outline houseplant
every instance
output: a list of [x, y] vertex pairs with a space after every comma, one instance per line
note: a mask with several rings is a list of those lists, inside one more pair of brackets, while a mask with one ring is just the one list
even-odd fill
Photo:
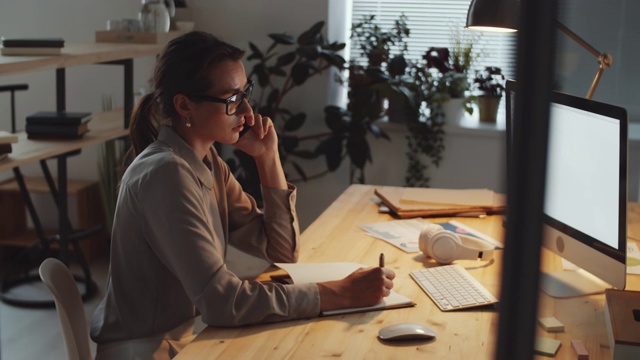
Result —
[[477, 102], [478, 100], [479, 120], [482, 122], [496, 122], [497, 113], [500, 101], [504, 91], [504, 85], [503, 85], [505, 78], [500, 68], [489, 66], [477, 72], [474, 81], [474, 88], [478, 91]]
[[[297, 37], [286, 34], [268, 34], [273, 43], [264, 51], [250, 42], [250, 53], [246, 60], [255, 61], [248, 76], [256, 81], [257, 87], [255, 94], [251, 101], [255, 111], [272, 118], [278, 135], [280, 156], [288, 178], [292, 181], [304, 181], [318, 177], [335, 170], [340, 166], [343, 160], [348, 158], [351, 164], [351, 178], [364, 183], [363, 169], [367, 161], [371, 161], [370, 150], [366, 136], [370, 133], [377, 137], [388, 137], [376, 126], [353, 117], [350, 111], [334, 106], [327, 106], [324, 110], [324, 119], [328, 130], [319, 133], [298, 135], [307, 120], [307, 113], [299, 111], [295, 112], [285, 107], [282, 102], [290, 92], [303, 85], [311, 78], [320, 74], [332, 67], [342, 71], [346, 62], [339, 52], [345, 47], [344, 43], [326, 41], [321, 33], [325, 23], [321, 21], [313, 25]], [[238, 150], [233, 150], [233, 157], [226, 159], [232, 171], [245, 190], [261, 202], [260, 184], [254, 161], [251, 157]], [[310, 160], [324, 156], [327, 169], [308, 174], [300, 160]], [[291, 171], [298, 176], [290, 176]]]

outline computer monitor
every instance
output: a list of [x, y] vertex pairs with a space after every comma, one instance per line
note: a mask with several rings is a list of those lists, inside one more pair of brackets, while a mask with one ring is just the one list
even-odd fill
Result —
[[[540, 286], [543, 291], [554, 297], [566, 297], [600, 293], [611, 287], [624, 289], [626, 280], [627, 159], [628, 137], [627, 113], [624, 108], [555, 91], [551, 94], [545, 191], [543, 210], [543, 246], [577, 266], [579, 270], [550, 273], [542, 273]], [[512, 161], [514, 134], [518, 124], [515, 114], [516, 83], [513, 79], [506, 82], [507, 138], [507, 167]]]

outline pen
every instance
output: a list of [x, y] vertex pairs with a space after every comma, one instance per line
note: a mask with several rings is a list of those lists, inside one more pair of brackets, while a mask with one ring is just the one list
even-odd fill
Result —
[[385, 266], [385, 258], [384, 253], [380, 253], [379, 260], [379, 267], [381, 267], [381, 268]]

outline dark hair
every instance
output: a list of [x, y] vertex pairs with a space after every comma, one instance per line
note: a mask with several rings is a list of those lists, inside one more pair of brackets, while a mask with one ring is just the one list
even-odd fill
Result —
[[245, 55], [244, 51], [217, 38], [209, 33], [198, 31], [192, 31], [170, 41], [166, 46], [157, 60], [152, 81], [153, 91], [143, 96], [136, 105], [131, 115], [130, 132], [131, 147], [125, 157], [125, 163], [130, 162], [157, 138], [159, 125], [165, 120], [178, 120], [179, 117], [173, 105], [173, 99], [176, 94], [195, 94], [204, 93], [213, 86], [210, 72], [213, 67], [226, 60], [239, 60]]

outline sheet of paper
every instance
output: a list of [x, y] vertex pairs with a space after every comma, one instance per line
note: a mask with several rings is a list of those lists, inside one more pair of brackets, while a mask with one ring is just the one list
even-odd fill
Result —
[[632, 274], [640, 274], [640, 250], [635, 242], [627, 242], [627, 273]]
[[363, 225], [359, 226], [370, 235], [389, 243], [408, 253], [415, 253], [420, 252], [419, 247], [418, 240], [421, 229], [428, 223], [421, 219], [411, 219], [407, 220], [395, 220]]
[[402, 194], [400, 201], [402, 203], [412, 203], [439, 204], [451, 206], [490, 206], [494, 205], [494, 192], [487, 189], [447, 189], [425, 188], [404, 188]]
[[[420, 232], [424, 226], [430, 222], [417, 218], [418, 219], [396, 220], [363, 225], [358, 225], [370, 235], [389, 243], [408, 253], [416, 253], [420, 252], [419, 245], [419, 238]], [[503, 245], [495, 239], [457, 221], [449, 221], [451, 222], [437, 223], [445, 229], [460, 235], [472, 236], [484, 241], [492, 245], [497, 249], [503, 248]]]

